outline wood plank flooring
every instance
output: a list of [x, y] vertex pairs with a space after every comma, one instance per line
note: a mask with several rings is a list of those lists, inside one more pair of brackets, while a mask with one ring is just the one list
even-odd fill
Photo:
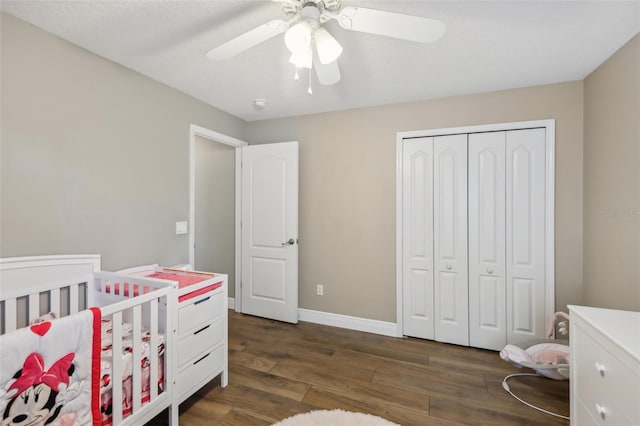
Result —
[[[394, 338], [302, 322], [295, 325], [229, 312], [229, 385], [223, 390], [216, 379], [180, 406], [180, 425], [270, 425], [292, 415], [318, 409], [342, 409], [373, 414], [405, 426], [420, 425], [569, 425], [568, 421], [541, 413], [518, 402], [504, 391], [501, 380], [509, 373], [531, 371], [518, 369], [501, 360], [496, 352], [409, 338]], [[569, 412], [569, 383], [536, 377], [512, 378], [509, 383], [513, 392], [537, 406], [567, 416]], [[166, 415], [153, 420], [149, 425], [160, 426], [166, 423]]]

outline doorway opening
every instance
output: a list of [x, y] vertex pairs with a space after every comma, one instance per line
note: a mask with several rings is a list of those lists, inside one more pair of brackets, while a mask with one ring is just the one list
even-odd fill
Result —
[[190, 125], [190, 146], [189, 219], [191, 226], [189, 237], [189, 263], [197, 270], [224, 273], [228, 275], [229, 297], [234, 303], [229, 306], [240, 312], [240, 300], [236, 296], [239, 292], [239, 280], [241, 268], [240, 222], [241, 184], [240, 149], [249, 143], [196, 125]]

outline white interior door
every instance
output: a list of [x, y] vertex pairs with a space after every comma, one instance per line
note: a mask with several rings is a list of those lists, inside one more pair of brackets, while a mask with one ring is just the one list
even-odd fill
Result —
[[505, 240], [505, 149], [506, 131], [469, 134], [468, 155], [469, 250], [469, 345], [476, 347], [497, 350], [501, 350], [506, 343]]
[[298, 321], [298, 142], [293, 142], [247, 146], [242, 148], [242, 277], [241, 288], [243, 313], [294, 323]]
[[467, 249], [467, 134], [434, 137], [434, 294], [435, 340], [468, 346], [468, 272]]
[[404, 142], [402, 155], [403, 167], [402, 220], [403, 296], [403, 315], [404, 327], [403, 334], [414, 337], [434, 339], [434, 324], [433, 313], [434, 309], [433, 268], [433, 136], [408, 140]]
[[506, 277], [507, 299], [507, 342], [516, 344], [534, 338], [544, 337], [546, 321], [545, 312], [545, 128], [508, 131], [506, 135]]

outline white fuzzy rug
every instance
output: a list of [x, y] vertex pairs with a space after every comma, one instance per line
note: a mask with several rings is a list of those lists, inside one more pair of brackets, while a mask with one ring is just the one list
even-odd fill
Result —
[[322, 410], [312, 411], [308, 413], [302, 413], [285, 419], [272, 426], [401, 426], [397, 424], [376, 416], [368, 414], [351, 412], [337, 409], [335, 410]]

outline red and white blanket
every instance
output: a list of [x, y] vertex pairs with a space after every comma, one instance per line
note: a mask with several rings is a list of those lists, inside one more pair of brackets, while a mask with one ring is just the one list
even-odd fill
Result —
[[77, 314], [32, 325], [0, 336], [0, 415], [2, 415], [2, 426], [18, 424], [62, 426], [83, 425], [100, 425], [101, 421], [99, 402], [100, 348], [101, 316], [99, 308], [92, 308]]

